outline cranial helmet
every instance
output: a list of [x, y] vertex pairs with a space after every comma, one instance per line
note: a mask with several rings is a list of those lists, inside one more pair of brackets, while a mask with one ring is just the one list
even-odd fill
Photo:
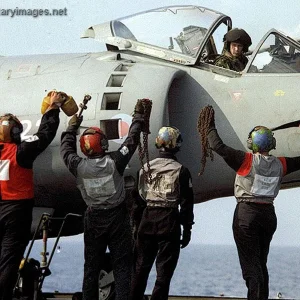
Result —
[[250, 131], [247, 142], [247, 147], [255, 153], [258, 152], [268, 152], [271, 150], [276, 148], [276, 140], [273, 136], [273, 134], [271, 130], [266, 127], [262, 126], [256, 126], [255, 128]]
[[80, 146], [81, 150], [86, 156], [91, 157], [99, 156], [103, 154], [107, 149], [108, 151], [108, 140], [106, 136], [99, 127], [90, 127], [83, 132], [80, 138]]
[[15, 143], [17, 144], [21, 142], [21, 136], [20, 136], [23, 130], [23, 126], [17, 117], [9, 113], [2, 116], [0, 116], [0, 141], [6, 143]]
[[158, 149], [163, 148], [170, 150], [177, 151], [180, 149], [182, 141], [183, 141], [180, 132], [176, 127], [166, 126], [167, 127], [163, 127], [159, 130], [158, 135], [156, 138], [156, 142], [155, 144]]
[[243, 52], [247, 52], [252, 43], [251, 37], [248, 34], [245, 30], [238, 28], [233, 28], [224, 35], [223, 41], [224, 43], [225, 41], [227, 50], [229, 51], [230, 44], [231, 42], [235, 42], [239, 43], [243, 45]]

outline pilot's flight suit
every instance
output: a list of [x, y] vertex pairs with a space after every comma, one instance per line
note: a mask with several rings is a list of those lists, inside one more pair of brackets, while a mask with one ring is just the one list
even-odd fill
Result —
[[243, 71], [248, 62], [248, 58], [244, 55], [242, 54], [238, 57], [233, 57], [227, 50], [223, 50], [222, 53], [222, 55], [218, 56], [214, 61], [214, 65], [224, 68], [232, 70], [239, 72]]
[[43, 115], [38, 131], [33, 137], [18, 144], [10, 143], [0, 143], [0, 153], [1, 157], [0, 164], [0, 183], [1, 187], [0, 194], [0, 287], [0, 300], [7, 300], [12, 298], [12, 291], [17, 279], [17, 272], [24, 252], [29, 241], [31, 228], [34, 190], [33, 185], [33, 163], [39, 154], [44, 151], [54, 138], [59, 124], [59, 109], [51, 109]]
[[[225, 145], [219, 136], [213, 125], [209, 128], [208, 138], [209, 144], [212, 149], [221, 156], [232, 169], [236, 171], [236, 177], [234, 187], [234, 192], [237, 202], [233, 220], [233, 229], [234, 237], [237, 247], [242, 273], [248, 289], [248, 294], [247, 298], [251, 300], [267, 300], [269, 295], [269, 278], [267, 266], [267, 260], [270, 244], [277, 225], [277, 221], [273, 202], [279, 191], [281, 181], [283, 176], [300, 169], [300, 156], [291, 158], [285, 157], [278, 158], [271, 155], [264, 156], [258, 153], [254, 154], [234, 149]], [[259, 179], [264, 177], [264, 182]]]
[[117, 151], [106, 153], [102, 157], [88, 158], [83, 158], [77, 155], [76, 148], [76, 136], [77, 128], [69, 126], [66, 132], [63, 132], [61, 143], [61, 155], [65, 163], [68, 168], [76, 178], [77, 186], [81, 192], [82, 196], [88, 207], [85, 213], [84, 228], [85, 258], [83, 288], [83, 299], [98, 299], [98, 289], [99, 275], [102, 265], [105, 260], [105, 256], [106, 248], [109, 248], [112, 260], [115, 283], [116, 295], [116, 300], [124, 300], [128, 299], [130, 287], [132, 264], [132, 234], [129, 215], [125, 201], [125, 191], [123, 174], [126, 167], [137, 147], [140, 140], [140, 135], [144, 122], [143, 115], [135, 113], [127, 138]]
[[191, 180], [191, 176], [189, 170], [180, 164], [173, 153], [167, 152], [160, 152], [159, 158], [154, 159], [150, 162], [150, 166], [152, 179], [151, 183], [145, 180], [143, 170], [141, 170], [139, 176], [139, 194], [142, 198], [137, 195], [133, 211], [133, 217], [134, 223], [137, 228], [137, 235], [134, 253], [134, 266], [131, 296], [131, 300], [142, 300], [145, 291], [149, 274], [156, 258], [156, 264], [157, 276], [154, 288], [151, 297], [152, 300], [164, 300], [168, 298], [170, 283], [179, 258], [180, 246], [181, 224], [185, 233], [190, 233], [193, 223], [193, 193]]

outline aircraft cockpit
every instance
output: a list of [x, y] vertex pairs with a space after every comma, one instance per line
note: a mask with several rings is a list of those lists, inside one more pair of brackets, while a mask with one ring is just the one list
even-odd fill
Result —
[[247, 66], [245, 70], [251, 73], [300, 73], [300, 44], [286, 36], [284, 36], [279, 32], [273, 29], [266, 34], [252, 54], [252, 57]]
[[[201, 56], [201, 60], [206, 56], [214, 54], [221, 53], [223, 45], [222, 39], [224, 35], [231, 27], [231, 19], [227, 16], [221, 13], [207, 8], [196, 6], [187, 5], [185, 6], [173, 6], [160, 8], [148, 11], [102, 24], [93, 26], [86, 30], [82, 37], [90, 37], [101, 41], [105, 41], [110, 50], [112, 46], [120, 50], [126, 50], [144, 54], [185, 65], [195, 65]], [[218, 26], [221, 24], [225, 26]]]
[[[107, 48], [134, 52], [184, 65], [194, 66], [233, 77], [240, 76], [239, 72], [224, 70], [220, 67], [212, 66], [214, 58], [221, 54], [224, 46], [223, 37], [232, 27], [231, 18], [219, 12], [204, 7], [187, 5], [181, 6], [170, 6], [151, 10], [115, 20], [102, 24], [93, 26], [86, 30], [82, 37], [89, 37], [106, 42]], [[249, 61], [242, 73], [298, 73], [300, 69], [300, 48], [299, 43], [272, 28], [263, 38], [254, 50], [246, 54]]]

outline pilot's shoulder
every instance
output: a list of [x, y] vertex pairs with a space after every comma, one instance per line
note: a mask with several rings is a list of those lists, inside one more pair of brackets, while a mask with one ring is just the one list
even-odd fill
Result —
[[216, 58], [214, 62], [214, 65], [221, 67], [225, 67], [224, 68], [228, 67], [228, 66], [231, 62], [231, 61], [230, 57], [229, 57], [225, 55], [221, 55], [217, 57]]

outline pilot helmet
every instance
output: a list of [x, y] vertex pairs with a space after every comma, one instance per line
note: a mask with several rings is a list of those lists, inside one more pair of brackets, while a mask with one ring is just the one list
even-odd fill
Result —
[[248, 136], [247, 145], [247, 147], [255, 153], [258, 152], [268, 152], [271, 150], [276, 148], [276, 140], [273, 135], [273, 132], [268, 128], [264, 126], [257, 126], [251, 130]]
[[15, 115], [8, 113], [0, 117], [0, 142], [9, 143], [14, 143], [19, 144], [21, 141], [21, 134], [23, 130], [23, 126], [19, 120]]
[[156, 138], [155, 144], [158, 149], [164, 148], [165, 150], [170, 151], [176, 152], [180, 150], [181, 144], [183, 140], [180, 131], [175, 127], [169, 126], [165, 126], [167, 127], [163, 127], [159, 130], [158, 135]]
[[251, 38], [246, 31], [240, 28], [233, 28], [224, 35], [223, 42], [225, 42], [225, 48], [229, 51], [230, 44], [231, 42], [235, 42], [239, 43], [243, 45], [243, 52], [247, 52], [249, 48], [252, 44], [252, 42]]
[[83, 132], [80, 138], [80, 146], [81, 150], [86, 156], [90, 157], [94, 157], [103, 155], [106, 150], [108, 150], [108, 140], [106, 136], [100, 128], [96, 127], [90, 127]]

